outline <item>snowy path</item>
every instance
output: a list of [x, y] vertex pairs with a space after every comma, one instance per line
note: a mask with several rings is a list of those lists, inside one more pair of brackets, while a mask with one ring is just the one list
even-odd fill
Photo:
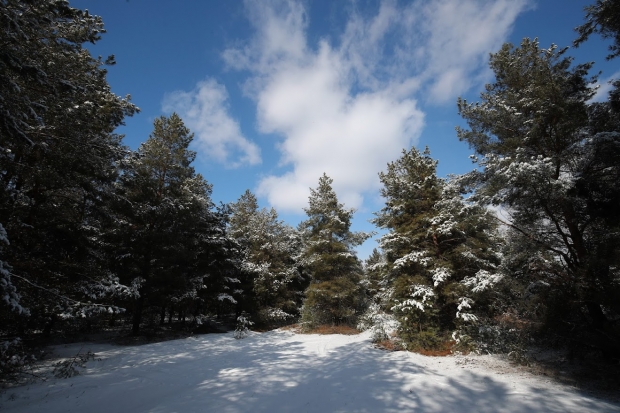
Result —
[[[256, 333], [243, 340], [235, 340], [231, 334], [202, 336], [136, 347], [90, 346], [100, 360], [90, 362], [81, 376], [63, 380], [54, 380], [7, 391], [0, 397], [0, 412], [51, 413], [79, 412], [96, 413], [127, 412], [135, 413], [200, 412], [454, 412], [620, 412], [620, 406], [585, 395], [505, 366], [502, 372], [484, 366], [491, 358], [467, 357], [431, 358], [403, 352], [386, 352], [372, 348], [367, 335], [345, 336], [296, 335], [283, 330], [260, 334]], [[74, 354], [81, 346], [57, 349], [67, 355]]]

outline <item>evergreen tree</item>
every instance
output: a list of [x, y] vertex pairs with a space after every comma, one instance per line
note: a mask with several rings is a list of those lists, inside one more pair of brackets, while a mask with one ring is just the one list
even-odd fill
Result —
[[[235, 302], [230, 294], [223, 291], [225, 283], [220, 283], [227, 273], [213, 272], [213, 253], [226, 248], [225, 223], [221, 216], [213, 212], [214, 206], [211, 200], [211, 187], [200, 174], [196, 174], [191, 164], [196, 154], [188, 148], [193, 136], [177, 114], [172, 114], [169, 118], [161, 117], [155, 120], [153, 132], [147, 141], [141, 145], [137, 152], [126, 160], [119, 188], [124, 200], [124, 215], [115, 233], [118, 237], [113, 243], [118, 244], [117, 265], [124, 282], [135, 287], [135, 300], [132, 307], [134, 334], [139, 331], [145, 307], [158, 307], [163, 312], [166, 306], [192, 304], [208, 277], [212, 287], [219, 285], [218, 299]], [[218, 260], [226, 261], [227, 256], [217, 256]], [[235, 282], [234, 278], [228, 277], [231, 283]]]
[[399, 336], [409, 348], [439, 348], [461, 324], [475, 322], [480, 314], [487, 310], [480, 302], [477, 311], [473, 310], [474, 298], [479, 298], [486, 287], [500, 279], [497, 270], [499, 259], [497, 255], [497, 241], [493, 222], [485, 210], [463, 200], [458, 179], [446, 181], [436, 177], [436, 161], [431, 158], [428, 149], [421, 153], [413, 147], [394, 162], [388, 164], [387, 171], [379, 174], [383, 187], [381, 192], [386, 204], [373, 221], [376, 225], [389, 231], [380, 241], [386, 260], [375, 268], [381, 271], [383, 279], [380, 283], [386, 291], [380, 302], [384, 307], [384, 311], [393, 313], [399, 323]]
[[364, 275], [363, 279], [367, 294], [368, 300], [374, 300], [384, 289], [382, 284], [383, 276], [383, 270], [386, 264], [386, 257], [378, 249], [374, 248], [370, 256], [364, 261]]
[[131, 115], [138, 110], [129, 100], [113, 95], [106, 80], [105, 65], [114, 64], [113, 57], [104, 61], [92, 57], [81, 45], [86, 42], [96, 42], [104, 31], [101, 18], [70, 7], [66, 1], [54, 0], [30, 1], [5, 0], [0, 7], [0, 100], [0, 223], [11, 243], [5, 246], [2, 259], [11, 267], [11, 283], [20, 295], [21, 307], [10, 304], [11, 309], [29, 308], [30, 318], [10, 319], [5, 306], [0, 310], [5, 328], [17, 328], [21, 333], [39, 329], [49, 334], [56, 320], [94, 311], [109, 311], [109, 307], [98, 305], [102, 294], [115, 291], [119, 287], [113, 275], [109, 273], [101, 254], [101, 234], [110, 221], [108, 202], [112, 194], [112, 185], [117, 175], [117, 164], [126, 151], [120, 144], [120, 137], [113, 134], [114, 129], [122, 123], [124, 116]]
[[513, 231], [513, 240], [529, 247], [527, 264], [532, 281], [544, 286], [547, 327], [562, 335], [571, 336], [571, 342], [597, 346], [608, 354], [617, 351], [620, 334], [612, 325], [613, 314], [620, 314], [618, 280], [620, 236], [617, 207], [619, 201], [620, 151], [617, 116], [610, 104], [587, 104], [594, 92], [586, 75], [591, 64], [572, 66], [572, 60], [554, 46], [541, 50], [537, 42], [525, 38], [519, 48], [506, 43], [498, 53], [491, 55], [490, 65], [497, 79], [481, 95], [482, 102], [473, 104], [459, 99], [459, 113], [468, 121], [469, 129], [456, 128], [459, 138], [468, 142], [480, 157], [478, 161], [482, 169], [470, 174], [469, 179], [476, 188], [475, 198], [483, 204], [503, 205], [511, 213], [507, 224]]
[[309, 200], [309, 207], [304, 209], [309, 219], [300, 224], [305, 244], [304, 253], [304, 261], [306, 269], [311, 277], [311, 283], [306, 292], [306, 298], [302, 311], [302, 320], [309, 328], [326, 324], [337, 325], [341, 324], [354, 325], [363, 305], [363, 292], [359, 283], [362, 275], [362, 268], [352, 248], [364, 242], [371, 235], [360, 232], [351, 232], [350, 228], [354, 210], [344, 208], [343, 204], [339, 203], [336, 194], [331, 186], [333, 180], [323, 173], [317, 189], [311, 189]]
[[246, 303], [245, 309], [255, 316], [256, 320], [263, 325], [277, 325], [294, 319], [298, 315], [305, 283], [299, 271], [298, 264], [301, 245], [301, 239], [297, 231], [278, 219], [277, 212], [273, 209], [259, 209], [256, 197], [248, 189], [237, 202], [231, 205], [232, 213], [229, 224], [230, 234], [241, 246], [243, 253], [243, 259], [241, 263], [242, 284], [248, 284], [245, 296]]
[[361, 284], [365, 288], [366, 294], [366, 310], [360, 318], [357, 327], [361, 331], [370, 330], [372, 333], [373, 342], [384, 343], [388, 340], [395, 344], [395, 339], [399, 325], [397, 320], [389, 309], [393, 291], [393, 287], [390, 282], [387, 272], [389, 267], [386, 254], [382, 251], [375, 248], [371, 254], [364, 262], [364, 273]]

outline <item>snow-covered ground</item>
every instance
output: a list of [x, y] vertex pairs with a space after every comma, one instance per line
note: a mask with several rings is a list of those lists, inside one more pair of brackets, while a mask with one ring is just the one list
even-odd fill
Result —
[[[354, 336], [334, 335], [302, 335], [279, 330], [266, 333], [252, 333], [247, 339], [237, 340], [230, 334], [215, 334], [140, 346], [83, 345], [82, 352], [90, 350], [96, 353], [97, 359], [89, 362], [81, 375], [67, 379], [54, 379], [5, 391], [0, 398], [0, 410], [4, 412], [50, 413], [83, 412], [91, 413], [132, 412], [300, 412], [620, 412], [620, 406], [531, 375], [489, 356], [448, 357], [434, 358], [403, 352], [388, 352], [372, 348], [367, 332]], [[56, 347], [59, 356], [75, 355], [82, 345]]]

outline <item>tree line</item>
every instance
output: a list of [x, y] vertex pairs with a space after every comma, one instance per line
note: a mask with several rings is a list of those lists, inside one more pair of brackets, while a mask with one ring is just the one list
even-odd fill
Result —
[[[427, 150], [407, 149], [379, 175], [385, 204], [372, 221], [384, 231], [378, 247], [364, 263], [359, 260], [354, 249], [372, 235], [349, 230], [354, 212], [338, 201], [331, 178], [324, 174], [310, 194], [306, 220], [295, 229], [281, 220], [274, 209], [260, 208], [256, 196], [248, 190], [234, 203], [216, 205], [211, 196], [212, 187], [192, 166], [196, 153], [190, 149], [193, 135], [176, 113], [155, 119], [151, 136], [135, 151], [128, 149], [114, 130], [139, 110], [127, 97], [115, 96], [106, 80], [106, 69], [115, 59], [93, 58], [83, 44], [96, 42], [105, 31], [101, 18], [73, 8], [64, 0], [1, 0], [0, 11], [0, 147], [0, 371], [4, 376], [19, 370], [31, 357], [23, 345], [31, 336], [43, 337], [128, 324], [135, 335], [146, 327], [175, 322], [199, 327], [212, 318], [234, 315], [266, 329], [296, 322], [309, 330], [325, 324], [372, 328], [375, 340], [408, 349], [472, 349], [518, 353], [534, 339], [616, 359], [620, 345], [620, 81], [615, 81], [607, 101], [593, 102], [595, 77], [589, 75], [592, 64], [575, 64], [563, 48], [541, 48], [536, 39], [526, 39], [518, 46], [506, 44], [489, 58], [495, 77], [475, 104], [459, 98], [457, 109], [468, 125], [455, 133], [474, 150], [475, 171], [442, 179], [436, 175], [437, 162]], [[613, 1], [598, 0], [586, 9], [586, 23], [579, 28], [576, 46], [584, 43], [593, 32], [614, 40], [608, 59], [617, 57], [620, 46], [619, 8]]]

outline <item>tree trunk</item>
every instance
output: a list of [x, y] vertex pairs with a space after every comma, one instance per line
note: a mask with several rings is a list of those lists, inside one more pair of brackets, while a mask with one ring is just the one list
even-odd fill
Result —
[[140, 329], [140, 325], [142, 318], [142, 313], [144, 302], [144, 297], [142, 292], [138, 298], [137, 297], [136, 303], [134, 309], [132, 323], [133, 323], [132, 328], [132, 333], [135, 335], [139, 334]]
[[56, 320], [56, 315], [52, 314], [49, 318], [48, 322], [45, 325], [43, 331], [43, 336], [47, 338], [51, 337], [51, 332]]
[[161, 307], [160, 318], [160, 325], [163, 325], [165, 321], [166, 309], [166, 307], [164, 306]]

